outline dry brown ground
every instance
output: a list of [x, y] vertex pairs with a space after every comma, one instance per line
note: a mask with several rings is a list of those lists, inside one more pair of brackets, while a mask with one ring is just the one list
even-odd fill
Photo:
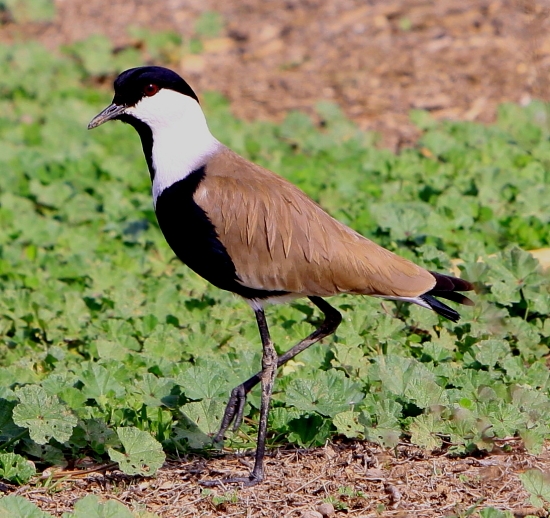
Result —
[[[526, 103], [534, 97], [547, 99], [550, 73], [550, 0], [270, 0], [57, 0], [58, 15], [54, 23], [17, 25], [8, 23], [0, 27], [0, 42], [34, 37], [52, 48], [99, 32], [109, 35], [119, 46], [133, 43], [125, 31], [130, 24], [178, 31], [185, 37], [192, 36], [195, 19], [204, 11], [216, 10], [222, 14], [227, 27], [221, 36], [205, 42], [205, 52], [199, 56], [183, 56], [178, 69], [199, 92], [209, 89], [221, 91], [231, 100], [234, 114], [247, 119], [264, 118], [280, 120], [290, 108], [311, 112], [319, 99], [336, 101], [362, 128], [381, 132], [383, 145], [396, 149], [414, 142], [418, 134], [407, 118], [410, 108], [428, 109], [437, 117], [490, 122], [499, 103], [507, 101]], [[117, 472], [100, 471], [78, 475], [62, 473], [63, 478], [19, 488], [3, 486], [7, 492], [23, 495], [56, 516], [73, 508], [75, 500], [92, 493], [115, 499], [137, 509], [147, 509], [165, 517], [202, 516], [301, 516], [331, 496], [341, 506], [337, 514], [355, 516], [465, 516], [477, 505], [513, 510], [516, 516], [547, 515], [530, 507], [516, 474], [532, 466], [550, 472], [549, 451], [537, 457], [526, 454], [512, 441], [512, 453], [454, 460], [401, 445], [396, 454], [367, 444], [339, 444], [309, 451], [275, 453], [267, 462], [268, 481], [259, 487], [236, 490], [234, 503], [215, 505], [211, 496], [203, 494], [196, 480], [233, 470], [246, 470], [243, 458], [227, 457], [212, 459], [191, 458], [168, 462], [155, 479], [129, 478]], [[232, 488], [214, 490], [214, 495], [231, 495]]]
[[188, 39], [201, 12], [212, 10], [222, 13], [226, 29], [220, 37], [205, 41], [205, 54], [183, 56], [178, 69], [199, 92], [209, 89], [221, 91], [231, 100], [234, 114], [245, 119], [265, 118], [281, 119], [290, 108], [311, 111], [319, 99], [335, 101], [363, 128], [381, 132], [384, 145], [396, 148], [413, 142], [419, 134], [407, 118], [412, 108], [428, 109], [438, 118], [456, 118], [488, 122], [494, 120], [497, 105], [506, 101], [526, 103], [533, 97], [548, 98], [550, 71], [550, 0], [157, 0], [57, 0], [58, 18], [51, 24], [5, 25], [0, 31], [0, 40], [35, 37], [51, 48], [100, 32], [106, 34], [120, 46], [131, 42], [126, 29], [133, 24], [156, 29], [174, 29]]
[[[126, 476], [117, 471], [82, 473], [59, 472], [54, 482], [16, 488], [4, 488], [26, 497], [44, 510], [58, 516], [72, 509], [75, 501], [89, 494], [94, 494], [120, 501], [135, 511], [146, 509], [166, 518], [222, 516], [275, 517], [305, 517], [324, 502], [331, 500], [336, 516], [373, 517], [426, 517], [454, 516], [459, 517], [476, 516], [475, 510], [489, 506], [512, 511], [515, 517], [544, 516], [549, 514], [528, 504], [528, 493], [523, 489], [517, 475], [527, 469], [536, 468], [546, 471], [550, 470], [550, 456], [547, 450], [536, 458], [512, 447], [510, 452], [477, 458], [452, 459], [443, 455], [437, 456], [403, 444], [391, 453], [364, 443], [330, 444], [319, 449], [272, 452], [266, 463], [268, 478], [264, 484], [250, 488], [220, 487], [207, 492], [198, 484], [198, 480], [211, 477], [218, 478], [238, 473], [246, 475], [251, 458], [231, 455], [215, 459], [193, 457], [167, 462], [155, 478], [146, 479]], [[226, 501], [219, 504], [214, 497], [224, 497]]]

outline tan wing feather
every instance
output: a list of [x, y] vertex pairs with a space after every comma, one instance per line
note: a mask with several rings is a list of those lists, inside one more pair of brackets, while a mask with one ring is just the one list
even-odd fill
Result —
[[195, 201], [203, 208], [218, 231], [219, 238], [231, 257], [243, 285], [256, 289], [284, 291], [305, 295], [329, 296], [341, 293], [350, 293], [404, 297], [415, 297], [429, 291], [435, 284], [435, 278], [429, 272], [370, 241], [331, 217], [294, 185], [277, 175], [246, 160], [228, 149], [225, 149], [208, 163], [205, 177], [195, 193]]

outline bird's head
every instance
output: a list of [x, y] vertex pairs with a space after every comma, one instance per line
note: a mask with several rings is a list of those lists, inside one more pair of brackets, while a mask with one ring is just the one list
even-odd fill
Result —
[[115, 94], [112, 103], [91, 120], [87, 129], [92, 129], [110, 120], [119, 120], [135, 125], [143, 122], [153, 131], [168, 125], [175, 120], [180, 120], [186, 116], [201, 112], [197, 96], [187, 82], [174, 72], [166, 68], [154, 66], [146, 66], [126, 70], [118, 76], [114, 83]]

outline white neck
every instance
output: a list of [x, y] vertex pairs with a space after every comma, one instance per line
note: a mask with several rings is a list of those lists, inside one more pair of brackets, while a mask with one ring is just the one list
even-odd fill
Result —
[[192, 98], [168, 89], [162, 89], [155, 95], [151, 97], [145, 97], [132, 108], [128, 108], [127, 112], [144, 122], [150, 127], [153, 135], [152, 164], [155, 171], [152, 188], [153, 200], [155, 204], [159, 196], [164, 190], [207, 163], [209, 158], [221, 148], [222, 144], [214, 138], [210, 132], [200, 105]]

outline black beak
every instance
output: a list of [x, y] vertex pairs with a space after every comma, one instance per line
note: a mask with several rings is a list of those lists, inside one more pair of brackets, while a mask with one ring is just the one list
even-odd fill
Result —
[[88, 129], [92, 129], [110, 120], [112, 120], [125, 112], [126, 106], [113, 103], [106, 108], [93, 118], [88, 125]]

